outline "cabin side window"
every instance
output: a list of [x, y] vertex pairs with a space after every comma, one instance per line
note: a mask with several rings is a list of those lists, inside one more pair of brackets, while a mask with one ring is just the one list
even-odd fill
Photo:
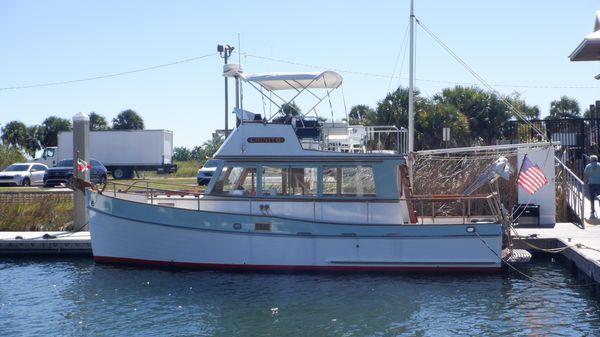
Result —
[[280, 196], [284, 195], [293, 196], [317, 196], [317, 167], [276, 167], [266, 166], [262, 168], [262, 194], [266, 196]]
[[256, 193], [256, 168], [236, 167], [223, 167], [221, 173], [217, 182], [216, 182], [211, 194], [219, 195], [242, 196], [254, 196]]
[[323, 196], [343, 196], [352, 197], [375, 196], [376, 194], [375, 184], [373, 176], [373, 171], [372, 167], [361, 166], [355, 167], [329, 167], [327, 166], [323, 168]]

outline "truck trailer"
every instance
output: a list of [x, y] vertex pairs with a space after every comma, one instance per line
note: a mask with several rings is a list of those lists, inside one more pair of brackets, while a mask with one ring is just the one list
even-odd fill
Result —
[[[173, 147], [173, 132], [168, 130], [112, 130], [108, 131], [89, 131], [89, 157], [96, 159], [103, 163], [115, 179], [127, 179], [133, 177], [134, 171], [155, 171], [160, 174], [176, 172], [177, 166], [172, 163]], [[75, 157], [73, 146], [73, 131], [58, 132], [58, 146], [45, 148], [40, 158], [34, 160], [43, 163], [51, 167], [61, 160]]]

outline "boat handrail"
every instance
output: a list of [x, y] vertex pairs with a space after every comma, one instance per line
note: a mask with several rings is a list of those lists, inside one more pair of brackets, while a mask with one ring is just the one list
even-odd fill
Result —
[[[192, 196], [198, 196], [204, 192], [194, 185], [194, 188], [190, 190], [191, 185], [182, 184], [161, 182], [145, 180], [137, 180], [129, 183], [112, 181], [107, 182], [99, 192], [103, 193], [108, 185], [112, 185], [112, 191], [114, 194], [119, 193], [145, 193], [151, 195], [155, 195], [159, 193], [163, 193], [167, 195]], [[150, 184], [155, 185], [163, 185], [178, 188], [182, 187], [186, 189], [174, 189], [150, 187]], [[123, 189], [116, 188], [119, 186], [123, 187]], [[140, 188], [137, 192], [133, 189]]]
[[[498, 194], [496, 191], [488, 194], [473, 194], [469, 195], [453, 194], [418, 195], [413, 195], [409, 198], [415, 206], [415, 211], [421, 213], [417, 215], [417, 219], [420, 218], [420, 223], [424, 225], [424, 218], [431, 218], [434, 223], [436, 218], [440, 218], [440, 216], [436, 214], [436, 203], [445, 202], [457, 202], [461, 204], [461, 214], [455, 216], [463, 218], [463, 224], [465, 220], [473, 216], [482, 217], [494, 217], [490, 220], [486, 220], [486, 222], [493, 221], [499, 221], [502, 217], [502, 212], [496, 202]], [[472, 208], [471, 201], [483, 200], [486, 201], [488, 207], [492, 214], [480, 214], [476, 215], [472, 213]], [[430, 215], [426, 216], [425, 203], [431, 203]], [[443, 217], [447, 217], [450, 215], [443, 215]], [[416, 207], [417, 203], [420, 207]]]

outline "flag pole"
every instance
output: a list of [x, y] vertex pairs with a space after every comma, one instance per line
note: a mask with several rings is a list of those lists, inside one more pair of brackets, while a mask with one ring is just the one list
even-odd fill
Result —
[[523, 166], [525, 162], [525, 160], [527, 156], [527, 154], [525, 154], [523, 158], [522, 162], [520, 166], [520, 168], [517, 175], [517, 179], [515, 180], [515, 184], [518, 185], [517, 182], [521, 174]]

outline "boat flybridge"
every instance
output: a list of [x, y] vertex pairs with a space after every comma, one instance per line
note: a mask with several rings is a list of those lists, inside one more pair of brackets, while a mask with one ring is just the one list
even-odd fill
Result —
[[[279, 115], [256, 114], [236, 107], [238, 125], [229, 135], [215, 156], [219, 163], [205, 193], [187, 193], [150, 189], [142, 193], [116, 188], [90, 192], [87, 197], [94, 259], [98, 262], [187, 267], [265, 270], [398, 271], [496, 271], [500, 269], [504, 229], [497, 195], [431, 195], [417, 198], [412, 195], [406, 158], [402, 153], [400, 130], [393, 128], [368, 128], [330, 123], [298, 113], [283, 115], [283, 104], [277, 104]], [[342, 77], [333, 71], [319, 73], [251, 75], [235, 75], [260, 91], [270, 104], [284, 92], [292, 92], [292, 103], [300, 94], [309, 93], [319, 103], [342, 83]], [[442, 201], [456, 206], [456, 212], [441, 217], [428, 207]], [[317, 96], [312, 92], [325, 89], [325, 96]], [[490, 205], [489, 213], [478, 211]], [[391, 145], [391, 149], [382, 149], [381, 144]]]

